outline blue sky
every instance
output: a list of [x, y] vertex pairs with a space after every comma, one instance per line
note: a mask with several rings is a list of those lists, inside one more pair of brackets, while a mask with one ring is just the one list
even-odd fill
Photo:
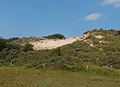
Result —
[[101, 28], [110, 29], [120, 29], [120, 0], [0, 0], [0, 36], [5, 37], [3, 38], [17, 37], [21, 37], [38, 36], [38, 37], [56, 33], [64, 34], [66, 37], [77, 36], [82, 35], [83, 32], [88, 30], [91, 29], [97, 29]]

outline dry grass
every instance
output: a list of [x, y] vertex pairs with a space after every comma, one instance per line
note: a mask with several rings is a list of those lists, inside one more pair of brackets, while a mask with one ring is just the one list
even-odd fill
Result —
[[120, 87], [120, 76], [116, 77], [117, 76], [111, 76], [99, 75], [94, 73], [90, 73], [86, 71], [87, 72], [75, 72], [60, 70], [49, 70], [33, 69], [26, 69], [22, 67], [0, 67], [0, 87]]

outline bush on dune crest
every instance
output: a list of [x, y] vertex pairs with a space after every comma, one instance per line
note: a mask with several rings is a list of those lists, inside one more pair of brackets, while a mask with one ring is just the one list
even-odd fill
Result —
[[65, 36], [61, 34], [51, 34], [53, 35], [44, 36], [44, 38], [51, 39], [65, 39]]

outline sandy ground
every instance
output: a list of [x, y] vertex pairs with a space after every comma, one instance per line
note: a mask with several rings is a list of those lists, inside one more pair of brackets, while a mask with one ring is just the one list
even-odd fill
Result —
[[105, 37], [101, 35], [100, 35], [95, 35], [94, 37], [98, 39], [101, 39]]
[[71, 44], [76, 41], [80, 41], [86, 39], [84, 38], [88, 37], [89, 34], [85, 34], [82, 36], [80, 36], [68, 38], [60, 40], [61, 39], [57, 39], [53, 40], [55, 39], [50, 39], [42, 40], [34, 42], [30, 42], [30, 44], [31, 44], [35, 47], [32, 47], [36, 50], [47, 49], [52, 49], [63, 46], [64, 45]]

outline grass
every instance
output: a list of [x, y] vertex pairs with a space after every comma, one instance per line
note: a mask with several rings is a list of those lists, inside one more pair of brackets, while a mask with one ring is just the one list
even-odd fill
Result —
[[21, 67], [10, 67], [2, 66], [4, 67], [0, 67], [0, 87], [120, 87], [120, 72], [115, 71], [110, 71], [103, 69], [104, 70], [96, 68], [94, 70], [93, 68], [87, 71], [82, 71], [74, 72], [67, 70], [59, 70], [41, 69], [36, 69], [30, 68], [32, 69]]

